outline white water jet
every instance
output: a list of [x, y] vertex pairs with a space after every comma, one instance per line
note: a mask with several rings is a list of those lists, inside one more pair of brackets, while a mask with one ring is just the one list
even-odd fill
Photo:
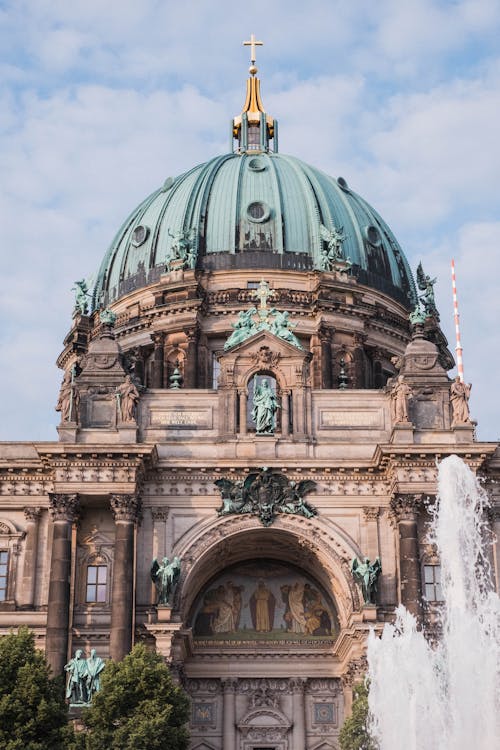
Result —
[[489, 552], [485, 540], [484, 510], [490, 504], [475, 476], [457, 456], [451, 456], [440, 463], [437, 506], [433, 522], [432, 539], [436, 544], [440, 560], [443, 601], [441, 618], [442, 636], [434, 649], [417, 629], [414, 617], [402, 606], [397, 608], [395, 625], [385, 625], [381, 639], [371, 632], [368, 645], [370, 692], [371, 732], [382, 750], [490, 750], [500, 747], [500, 598], [491, 589], [491, 570], [488, 562]]

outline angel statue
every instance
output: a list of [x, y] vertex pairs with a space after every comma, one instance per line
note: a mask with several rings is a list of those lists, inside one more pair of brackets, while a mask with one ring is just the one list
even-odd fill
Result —
[[176, 261], [182, 261], [185, 267], [193, 268], [195, 263], [194, 252], [194, 239], [196, 231], [194, 228], [187, 230], [179, 230], [172, 233], [169, 227], [168, 234], [172, 239], [170, 254], [168, 261], [169, 265]]
[[369, 558], [366, 556], [362, 562], [355, 557], [352, 561], [351, 566], [351, 570], [354, 580], [361, 585], [364, 602], [366, 604], [375, 604], [375, 600], [377, 591], [377, 582], [382, 570], [381, 562], [378, 556], [373, 563], [370, 563]]
[[425, 274], [421, 262], [420, 262], [417, 268], [417, 282], [418, 288], [424, 293], [418, 296], [424, 307], [425, 316], [432, 316], [437, 317], [438, 313], [435, 302], [434, 288], [433, 288], [437, 281], [437, 278], [431, 279], [431, 277]]
[[180, 576], [181, 568], [181, 562], [178, 557], [174, 557], [171, 563], [168, 557], [164, 557], [160, 565], [155, 557], [153, 561], [150, 572], [152, 580], [158, 592], [158, 604], [171, 606], [176, 587]]
[[316, 488], [316, 483], [312, 480], [303, 480], [297, 483], [291, 479], [288, 486], [285, 490], [285, 497], [282, 506], [282, 511], [286, 513], [304, 515], [307, 519], [317, 515], [317, 510], [305, 500], [303, 496]]
[[346, 237], [343, 233], [343, 227], [337, 228], [333, 227], [332, 231], [328, 229], [322, 224], [320, 224], [320, 233], [322, 239], [326, 245], [321, 252], [320, 264], [322, 269], [327, 271], [336, 270], [344, 270], [343, 267], [336, 269], [339, 262], [344, 265], [347, 264], [350, 268], [351, 262], [343, 257], [342, 244]]

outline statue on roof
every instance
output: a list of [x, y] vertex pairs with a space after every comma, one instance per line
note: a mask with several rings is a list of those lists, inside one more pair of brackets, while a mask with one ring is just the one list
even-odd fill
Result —
[[323, 224], [320, 224], [320, 232], [323, 243], [319, 262], [321, 270], [330, 271], [338, 271], [342, 273], [348, 273], [352, 265], [350, 258], [345, 259], [342, 248], [342, 245], [346, 237], [343, 232], [343, 226], [338, 229], [334, 227], [330, 230], [326, 228]]
[[172, 233], [169, 227], [168, 234], [172, 239], [168, 264], [170, 271], [177, 262], [181, 262], [180, 264], [182, 268], [193, 268], [196, 262], [194, 246], [194, 239], [196, 231], [194, 228], [187, 230], [181, 229]]
[[450, 401], [452, 409], [452, 420], [453, 424], [467, 424], [471, 422], [468, 403], [471, 390], [471, 384], [468, 384], [461, 381], [460, 376], [456, 376], [450, 387]]
[[88, 284], [86, 280], [82, 278], [82, 280], [73, 282], [76, 286], [72, 287], [72, 291], [75, 291], [75, 313], [78, 313], [82, 315], [87, 315], [89, 310], [88, 299], [90, 297]]
[[256, 308], [254, 306], [248, 310], [239, 312], [237, 321], [231, 325], [234, 330], [224, 345], [224, 351], [226, 351], [240, 343], [241, 343], [251, 336], [258, 332], [258, 328], [252, 318], [257, 312]]
[[280, 312], [274, 308], [269, 313], [275, 316], [270, 329], [273, 334], [292, 344], [298, 348], [303, 349], [302, 345], [293, 332], [292, 332], [296, 325], [289, 320], [289, 311]]
[[418, 296], [423, 305], [426, 317], [439, 317], [435, 302], [434, 287], [437, 281], [437, 278], [431, 279], [432, 278], [424, 273], [421, 261], [417, 268], [417, 282], [418, 288], [424, 293]]
[[75, 364], [65, 372], [60, 389], [58, 400], [55, 410], [61, 412], [61, 423], [72, 422], [77, 422], [78, 418], [78, 411], [80, 396], [78, 389], [75, 383], [76, 371], [76, 366]]

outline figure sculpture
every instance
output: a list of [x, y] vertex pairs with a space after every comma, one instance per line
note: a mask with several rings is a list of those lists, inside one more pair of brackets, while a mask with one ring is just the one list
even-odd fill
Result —
[[399, 375], [391, 391], [391, 412], [393, 424], [394, 423], [408, 422], [408, 399], [412, 396], [412, 392], [409, 386], [404, 381], [403, 376]]
[[86, 659], [87, 676], [86, 674], [88, 700], [91, 701], [93, 694], [100, 691], [100, 674], [104, 668], [105, 664], [104, 660], [100, 657], [96, 655], [96, 649], [92, 648], [90, 653], [90, 657]]
[[452, 420], [454, 424], [465, 424], [470, 423], [470, 415], [468, 402], [469, 400], [471, 389], [471, 384], [468, 384], [461, 382], [460, 377], [457, 375], [451, 385], [450, 392], [450, 399], [452, 410]]
[[355, 558], [351, 562], [351, 570], [354, 580], [361, 585], [364, 602], [366, 604], [375, 604], [375, 600], [377, 591], [377, 582], [382, 570], [381, 562], [378, 556], [373, 563], [370, 563], [369, 558], [366, 556], [362, 562]]
[[89, 289], [86, 280], [82, 280], [78, 281], [74, 281], [75, 285], [72, 289], [72, 291], [75, 291], [75, 312], [79, 313], [82, 315], [88, 315], [88, 305]]
[[246, 311], [241, 311], [238, 315], [237, 323], [231, 324], [234, 330], [224, 345], [224, 350], [226, 351], [247, 339], [252, 335], [257, 332], [258, 329], [253, 320], [252, 317], [257, 311], [255, 307], [253, 307]]
[[274, 308], [270, 311], [273, 316], [274, 314], [274, 319], [271, 325], [271, 332], [278, 337], [291, 343], [299, 349], [303, 349], [301, 343], [291, 330], [297, 326], [290, 321], [289, 320], [289, 311], [280, 312]]
[[116, 389], [116, 397], [118, 405], [120, 418], [122, 422], [135, 422], [136, 408], [139, 398], [139, 392], [132, 380], [130, 375], [127, 375], [124, 382]]
[[69, 701], [71, 705], [80, 704], [84, 704], [88, 702], [87, 680], [88, 675], [87, 662], [83, 655], [83, 651], [79, 649], [75, 651], [75, 656], [66, 664], [64, 668], [68, 675], [66, 691], [66, 697]]
[[79, 392], [74, 382], [76, 369], [74, 366], [65, 372], [61, 386], [57, 404], [54, 410], [61, 412], [61, 422], [76, 422], [78, 413], [79, 401]]
[[194, 268], [196, 260], [194, 250], [193, 242], [195, 229], [185, 230], [179, 230], [173, 233], [168, 228], [168, 234], [172, 239], [170, 256], [168, 260], [169, 269], [176, 261], [182, 261], [182, 267]]
[[157, 590], [158, 596], [158, 605], [171, 605], [175, 591], [176, 586], [180, 576], [181, 568], [181, 562], [178, 557], [174, 557], [171, 563], [168, 557], [164, 557], [161, 564], [158, 563], [157, 558], [153, 560], [150, 573], [153, 582]]
[[275, 429], [275, 418], [276, 412], [279, 407], [278, 400], [274, 392], [271, 387], [267, 378], [263, 378], [259, 386], [254, 379], [254, 393], [253, 400], [252, 419], [256, 425], [256, 434], [273, 434]]
[[432, 279], [430, 276], [426, 275], [420, 262], [417, 268], [417, 282], [419, 289], [424, 293], [418, 297], [421, 300], [424, 307], [425, 316], [436, 316], [438, 315], [435, 301], [434, 286], [437, 280], [436, 278]]

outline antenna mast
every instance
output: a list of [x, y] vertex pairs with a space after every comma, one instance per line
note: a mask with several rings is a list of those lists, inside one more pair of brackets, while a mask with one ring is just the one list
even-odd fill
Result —
[[452, 258], [451, 263], [452, 284], [453, 296], [454, 316], [456, 339], [456, 349], [457, 369], [460, 382], [464, 383], [464, 373], [461, 342], [460, 333], [459, 315], [458, 306], [456, 286], [456, 278], [454, 261]]

